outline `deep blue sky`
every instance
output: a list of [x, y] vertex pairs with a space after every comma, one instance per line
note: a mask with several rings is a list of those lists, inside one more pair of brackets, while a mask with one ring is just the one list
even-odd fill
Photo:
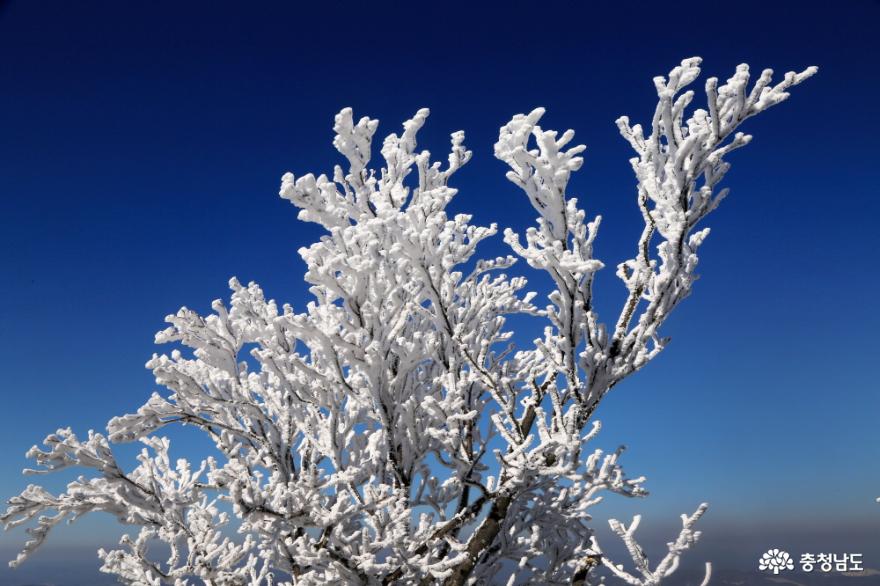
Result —
[[[367, 3], [324, 2], [321, 9], [274, 3], [180, 2], [48, 2], [30, 0], [0, 4], [0, 248], [4, 277], [0, 292], [0, 370], [5, 407], [0, 434], [0, 492], [5, 498], [23, 488], [24, 451], [59, 426], [102, 429], [109, 417], [136, 409], [155, 387], [143, 364], [157, 348], [151, 342], [165, 315], [184, 305], [206, 311], [232, 275], [261, 282], [268, 295], [302, 309], [307, 300], [297, 248], [317, 238], [318, 228], [296, 222], [296, 209], [276, 196], [281, 173], [329, 172], [338, 159], [330, 143], [333, 114], [345, 105], [381, 120], [382, 137], [422, 106], [433, 110], [420, 142], [443, 160], [450, 132], [463, 129], [476, 156], [454, 179], [461, 191], [452, 209], [475, 213], [475, 221], [525, 229], [535, 214], [491, 154], [498, 128], [514, 114], [545, 105], [544, 127], [574, 128], [589, 150], [570, 188], [590, 213], [604, 215], [596, 253], [610, 266], [600, 275], [600, 307], [609, 321], [624, 292], [611, 267], [631, 254], [640, 228], [627, 147], [612, 122], [621, 114], [649, 124], [654, 102], [652, 79], [692, 54], [704, 57], [704, 73], [726, 79], [740, 61], [782, 72], [818, 64], [820, 74], [795, 90], [790, 101], [748, 123], [754, 142], [731, 157], [730, 197], [711, 218], [712, 236], [702, 249], [701, 280], [667, 327], [674, 341], [654, 364], [616, 389], [599, 410], [606, 429], [597, 441], [603, 448], [628, 443], [627, 469], [648, 476], [652, 497], [634, 504], [611, 499], [596, 515], [647, 513], [646, 526], [667, 530], [703, 499], [711, 503], [701, 557], [726, 547], [745, 560], [786, 539], [813, 539], [811, 549], [842, 551], [842, 536], [858, 536], [868, 566], [880, 567], [880, 428], [877, 424], [877, 231], [878, 41], [878, 1], [700, 3], [648, 8], [637, 2]], [[59, 544], [115, 541], [112, 523], [95, 521], [59, 531]], [[0, 536], [0, 554], [24, 540], [21, 531]], [[504, 252], [500, 238], [485, 249], [486, 256]], [[58, 559], [47, 553], [34, 562], [47, 568]], [[199, 451], [184, 440], [183, 454]]]

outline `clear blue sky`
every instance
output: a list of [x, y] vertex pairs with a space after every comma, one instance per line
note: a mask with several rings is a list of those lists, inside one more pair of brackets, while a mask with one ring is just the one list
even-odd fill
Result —
[[[433, 110], [421, 143], [443, 158], [450, 131], [465, 129], [475, 159], [455, 177], [460, 191], [453, 210], [473, 212], [477, 221], [524, 229], [535, 214], [491, 154], [498, 128], [514, 114], [545, 105], [547, 127], [574, 128], [589, 150], [570, 190], [591, 213], [604, 215], [596, 253], [611, 267], [631, 253], [640, 228], [627, 147], [612, 122], [621, 114], [649, 124], [654, 102], [652, 79], [692, 54], [704, 57], [704, 73], [726, 79], [740, 61], [782, 72], [816, 64], [821, 73], [795, 90], [790, 101], [748, 123], [754, 142], [731, 157], [730, 197], [711, 218], [712, 235], [702, 249], [701, 280], [666, 328], [673, 341], [661, 358], [612, 393], [598, 412], [606, 427], [597, 444], [610, 448], [625, 441], [629, 472], [648, 475], [652, 497], [634, 504], [612, 499], [596, 512], [601, 525], [609, 514], [647, 513], [645, 526], [667, 530], [703, 499], [711, 503], [701, 557], [726, 548], [744, 560], [787, 538], [814, 539], [812, 548], [841, 551], [844, 536], [860, 538], [868, 566], [880, 567], [880, 439], [877, 363], [877, 230], [878, 77], [880, 2], [867, 0], [833, 2], [681, 3], [650, 8], [636, 2], [368, 3], [325, 2], [319, 11], [285, 3], [28, 1], [0, 3], [0, 301], [0, 382], [5, 403], [0, 430], [0, 494], [11, 497], [30, 480], [20, 476], [26, 449], [60, 426], [102, 429], [109, 417], [136, 409], [155, 387], [143, 364], [155, 350], [153, 335], [181, 304], [207, 312], [211, 300], [225, 295], [228, 277], [259, 281], [269, 296], [302, 308], [307, 300], [297, 249], [317, 237], [317, 227], [296, 222], [296, 209], [276, 196], [281, 173], [329, 172], [338, 159], [330, 144], [333, 114], [343, 107], [380, 119], [383, 137], [422, 106]], [[62, 544], [116, 541], [114, 526], [99, 520], [60, 530], [55, 548], [35, 561], [47, 569], [62, 556]], [[610, 267], [600, 277], [599, 306], [608, 320], [624, 291]], [[0, 536], [0, 554], [25, 540], [21, 531]], [[484, 249], [487, 256], [504, 251], [500, 238]], [[184, 437], [182, 453], [199, 452]]]

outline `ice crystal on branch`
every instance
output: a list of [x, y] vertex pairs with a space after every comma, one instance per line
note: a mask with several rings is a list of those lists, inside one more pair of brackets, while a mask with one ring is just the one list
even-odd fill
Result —
[[[516, 256], [478, 260], [475, 248], [498, 229], [473, 225], [469, 214], [448, 215], [445, 209], [456, 193], [449, 180], [471, 157], [462, 132], [453, 133], [446, 163], [434, 162], [415, 140], [430, 113], [424, 108], [381, 143], [379, 170], [371, 166], [378, 122], [343, 109], [336, 117], [334, 146], [348, 162], [329, 175], [283, 175], [280, 195], [299, 208], [299, 219], [321, 225], [327, 234], [300, 252], [314, 299], [299, 310], [267, 300], [259, 286], [230, 280], [231, 301], [215, 301], [208, 317], [182, 307], [156, 337], [157, 343], [178, 343], [186, 349], [155, 356], [146, 364], [166, 393], [156, 393], [136, 412], [110, 420], [107, 437], [90, 432], [87, 442], [62, 429], [28, 452], [44, 473], [75, 466], [91, 471], [57, 496], [33, 485], [11, 500], [2, 520], [8, 529], [36, 519], [16, 566], [38, 547], [57, 523], [100, 510], [137, 529], [116, 551], [99, 551], [103, 570], [130, 584], [362, 584], [599, 584], [602, 571], [629, 584], [657, 585], [676, 569], [680, 555], [700, 537], [693, 527], [707, 506], [684, 518], [682, 531], [654, 570], [633, 536], [639, 517], [629, 527], [610, 521], [632, 557], [635, 575], [605, 557], [591, 529], [590, 509], [607, 493], [644, 497], [643, 478], [627, 478], [620, 464], [622, 448], [609, 454], [587, 447], [601, 427], [592, 415], [611, 387], [652, 360], [665, 346], [660, 326], [693, 286], [698, 250], [709, 230], [696, 227], [727, 193], [715, 189], [730, 167], [724, 157], [751, 139], [736, 130], [744, 120], [788, 98], [787, 90], [816, 72], [789, 73], [775, 86], [766, 70], [749, 90], [749, 68], [741, 65], [727, 84], [706, 81], [707, 108], [685, 115], [694, 93], [684, 89], [699, 76], [699, 59], [686, 59], [666, 77], [655, 78], [658, 102], [649, 134], [623, 116], [617, 126], [637, 154], [632, 160], [644, 226], [634, 257], [617, 265], [628, 295], [612, 327], [605, 326], [593, 306], [593, 282], [604, 263], [592, 256], [601, 218], [590, 219], [567, 192], [568, 179], [582, 166], [583, 145], [571, 146], [575, 133], [541, 129], [542, 108], [515, 117], [501, 129], [494, 154], [511, 167], [506, 176], [524, 192], [540, 217], [522, 236], [505, 229], [504, 238]], [[180, 459], [173, 466], [162, 428], [176, 424], [194, 426], [212, 438], [217, 451], [196, 466]], [[525, 278], [505, 275], [518, 258], [550, 276], [555, 286], [546, 307], [535, 306]], [[514, 349], [506, 319], [516, 313], [545, 318], [547, 326], [532, 348]], [[110, 442], [143, 442], [138, 467], [126, 473], [115, 460]]]

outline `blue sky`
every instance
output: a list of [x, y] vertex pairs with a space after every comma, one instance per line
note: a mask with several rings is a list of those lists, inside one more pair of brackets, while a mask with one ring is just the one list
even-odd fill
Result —
[[[60, 426], [102, 429], [109, 417], [136, 409], [155, 387], [144, 363], [157, 348], [151, 342], [164, 317], [183, 304], [206, 312], [232, 275], [261, 283], [269, 296], [302, 308], [308, 299], [296, 250], [319, 236], [317, 227], [296, 222], [296, 209], [276, 196], [281, 173], [329, 172], [338, 158], [330, 143], [333, 115], [343, 106], [381, 120], [380, 136], [394, 131], [421, 106], [433, 110], [419, 143], [443, 158], [450, 132], [463, 129], [475, 158], [454, 180], [460, 191], [452, 210], [472, 212], [477, 222], [525, 229], [535, 214], [491, 154], [497, 131], [513, 114], [545, 105], [544, 127], [574, 128], [589, 150], [569, 189], [589, 212], [604, 215], [596, 253], [610, 267], [631, 254], [640, 229], [628, 148], [612, 122], [621, 113], [648, 124], [655, 103], [651, 79], [692, 54], [704, 57], [704, 73], [726, 79], [740, 61], [782, 72], [816, 64], [821, 73], [795, 90], [790, 101], [746, 124], [755, 141], [731, 157], [730, 196], [708, 222], [714, 231], [702, 249], [701, 280], [666, 328], [673, 341], [660, 359], [613, 391], [597, 413], [606, 427], [596, 442], [606, 448], [628, 443], [627, 468], [649, 478], [650, 499], [633, 503], [611, 499], [597, 510], [598, 519], [644, 511], [647, 526], [667, 531], [702, 500], [711, 502], [702, 556], [727, 547], [733, 565], [770, 547], [769, 537], [813, 539], [813, 549], [834, 550], [845, 536], [865, 536], [866, 565], [880, 567], [880, 433], [876, 376], [878, 313], [876, 147], [880, 1], [737, 3], [737, 9], [703, 2], [651, 8], [635, 2], [445, 3], [325, 3], [320, 10], [284, 3], [168, 2], [30, 2], [0, 3], [0, 245], [4, 282], [0, 290], [0, 378], [6, 405], [0, 430], [0, 493], [11, 497], [30, 481], [20, 475], [26, 449]], [[118, 533], [110, 522], [98, 520], [59, 531], [57, 547], [114, 541]], [[598, 279], [599, 308], [608, 320], [625, 293], [609, 267]], [[0, 536], [0, 554], [25, 540], [21, 531]], [[484, 248], [486, 257], [505, 252], [500, 237]], [[199, 443], [184, 436], [180, 451], [197, 455]], [[53, 553], [34, 561], [50, 566]]]

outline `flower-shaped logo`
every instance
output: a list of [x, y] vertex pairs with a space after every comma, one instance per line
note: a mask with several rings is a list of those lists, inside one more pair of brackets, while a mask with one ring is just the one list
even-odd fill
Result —
[[759, 561], [759, 570], [766, 571], [771, 571], [776, 575], [782, 570], [791, 570], [795, 567], [789, 553], [773, 548], [764, 553]]

